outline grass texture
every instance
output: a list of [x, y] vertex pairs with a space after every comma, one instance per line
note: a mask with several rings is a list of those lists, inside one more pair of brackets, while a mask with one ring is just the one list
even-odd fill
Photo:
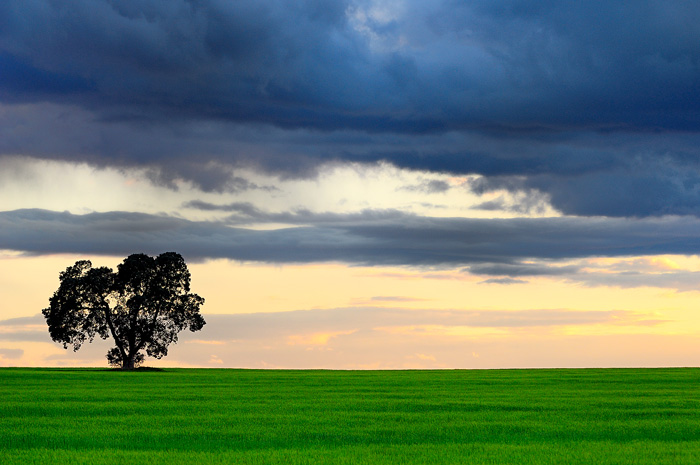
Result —
[[0, 369], [0, 464], [24, 464], [228, 464], [596, 464], [700, 464], [700, 369], [679, 369], [382, 371], [282, 371], [179, 369], [127, 372], [92, 369]]

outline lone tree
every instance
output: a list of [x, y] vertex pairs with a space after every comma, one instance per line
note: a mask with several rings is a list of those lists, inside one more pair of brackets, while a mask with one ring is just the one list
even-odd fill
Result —
[[182, 256], [174, 252], [168, 252], [155, 257], [142, 254], [129, 255], [117, 268], [117, 273], [107, 267], [92, 268], [92, 263], [87, 260], [78, 261], [59, 274], [60, 286], [50, 299], [50, 306], [42, 311], [48, 325], [51, 338], [66, 348], [71, 345], [76, 352], [87, 339], [91, 343], [97, 334], [102, 340], [112, 336], [116, 346], [107, 353], [107, 359], [112, 366], [130, 370], [140, 365], [144, 359], [143, 351], [150, 356], [159, 359], [167, 355], [169, 343], [177, 342], [179, 332], [186, 329], [194, 332], [200, 330], [206, 322], [198, 311], [205, 299], [190, 292], [190, 273]]

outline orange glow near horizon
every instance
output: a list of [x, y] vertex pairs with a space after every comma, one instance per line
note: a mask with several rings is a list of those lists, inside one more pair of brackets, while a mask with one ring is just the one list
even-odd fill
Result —
[[[311, 324], [307, 329], [295, 327], [276, 335], [266, 333], [267, 328], [251, 328], [248, 342], [220, 335], [208, 337], [205, 331], [174, 347], [169, 358], [148, 363], [154, 366], [213, 366], [350, 368], [375, 366], [380, 368], [471, 367], [531, 366], [541, 356], [545, 366], [559, 363], [563, 366], [604, 366], [598, 349], [590, 349], [590, 358], [579, 352], [582, 344], [605, 344], [611, 354], [612, 365], [626, 359], [630, 365], [643, 365], [654, 360], [642, 340], [664, 340], [655, 350], [666, 364], [700, 334], [700, 316], [696, 309], [699, 293], [652, 286], [626, 287], [598, 285], [557, 277], [525, 277], [526, 284], [486, 284], [486, 277], [455, 270], [427, 270], [392, 267], [360, 267], [337, 264], [285, 265], [245, 264], [224, 260], [190, 264], [193, 291], [206, 298], [203, 315], [269, 314], [273, 319], [292, 311], [304, 310], [322, 312], [344, 309], [373, 309], [398, 310], [395, 322], [384, 319], [359, 330], [355, 320], [330, 327]], [[2, 319], [36, 316], [58, 285], [58, 273], [84, 256], [68, 255], [29, 257], [5, 253], [0, 259]], [[13, 340], [0, 340], [0, 366], [25, 365], [35, 366], [104, 365], [104, 357], [92, 348], [74, 353], [49, 342], [22, 342], [18, 332], [44, 332], [45, 327], [24, 327], [2, 327], [0, 331], [13, 331]], [[491, 312], [517, 312], [543, 310], [601, 313], [620, 312], [605, 320], [544, 326], [478, 326], [442, 323], [445, 312], [477, 311], [486, 316]], [[589, 259], [577, 263], [584, 269], [609, 273], [634, 266], [644, 268], [649, 274], [700, 270], [699, 257], [664, 256]], [[413, 312], [432, 312], [436, 322], [418, 324], [402, 321], [402, 315], [410, 318]], [[95, 257], [92, 265], [115, 267], [123, 258]], [[635, 359], [630, 340], [641, 354]], [[679, 364], [686, 364], [691, 353], [679, 359]], [[444, 352], [454, 346], [456, 353]]]

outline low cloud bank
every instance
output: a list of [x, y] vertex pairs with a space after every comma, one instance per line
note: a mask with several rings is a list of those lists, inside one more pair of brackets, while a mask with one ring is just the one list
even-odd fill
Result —
[[475, 272], [490, 275], [504, 274], [511, 277], [562, 274], [576, 269], [555, 267], [545, 269], [518, 263], [525, 259], [554, 259], [700, 253], [700, 220], [693, 217], [669, 217], [660, 219], [552, 218], [475, 219], [422, 217], [410, 215], [387, 216], [378, 221], [371, 215], [323, 217], [316, 221], [312, 215], [307, 218], [308, 226], [261, 231], [234, 227], [224, 222], [197, 222], [174, 217], [122, 212], [94, 213], [83, 215], [52, 211], [28, 209], [0, 212], [0, 248], [19, 251], [29, 254], [77, 253], [120, 256], [138, 251], [151, 254], [174, 249], [190, 260], [201, 260], [218, 258], [275, 263], [339, 262], [367, 265], [437, 266], [454, 267], [472, 265]]

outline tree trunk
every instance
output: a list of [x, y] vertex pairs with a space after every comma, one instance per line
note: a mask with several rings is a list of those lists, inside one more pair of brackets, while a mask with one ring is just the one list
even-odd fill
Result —
[[123, 360], [122, 370], [133, 370], [135, 369], [134, 362], [134, 356], [129, 356]]

